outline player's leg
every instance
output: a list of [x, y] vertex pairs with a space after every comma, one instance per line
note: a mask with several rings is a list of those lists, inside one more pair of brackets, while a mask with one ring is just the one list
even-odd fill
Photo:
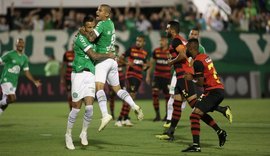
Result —
[[112, 88], [119, 98], [121, 99], [130, 105], [130, 107], [134, 110], [136, 115], [137, 115], [138, 120], [142, 120], [143, 118], [143, 114], [141, 108], [137, 105], [136, 105], [134, 101], [130, 95], [126, 90], [122, 89], [121, 88], [119, 80], [118, 68], [116, 67], [118, 66], [116, 61], [114, 61], [114, 62], [111, 69], [108, 74], [108, 78], [107, 82], [112, 86]]
[[82, 73], [73, 73], [71, 74], [72, 82], [72, 90], [71, 88], [72, 95], [72, 99], [73, 103], [72, 104], [72, 108], [70, 112], [69, 113], [67, 124], [66, 134], [65, 135], [66, 147], [71, 150], [74, 150], [75, 148], [73, 144], [72, 135], [72, 131], [74, 124], [76, 120], [81, 107], [82, 102], [81, 99], [83, 99], [83, 94], [84, 94], [83, 90], [85, 86], [84, 83], [84, 76], [85, 76], [84, 72], [80, 72]]
[[174, 96], [175, 92], [175, 88], [177, 80], [176, 75], [173, 75], [171, 81], [170, 85], [169, 90], [170, 97], [167, 103], [167, 112], [166, 115], [167, 113], [166, 123], [162, 126], [165, 128], [169, 128], [170, 126], [172, 116], [173, 108]]
[[0, 102], [0, 115], [5, 111], [10, 103], [14, 103], [16, 100], [16, 94], [15, 96], [16, 88], [9, 82], [1, 84], [2, 93], [2, 95], [3, 93], [2, 98]]
[[167, 78], [163, 79], [162, 78], [162, 83], [160, 84], [162, 84], [160, 89], [162, 90], [165, 98], [165, 115], [163, 119], [163, 121], [166, 121], [167, 117], [167, 104], [170, 98], [170, 92], [169, 94], [170, 84], [170, 79], [165, 79]]
[[80, 134], [81, 142], [81, 144], [85, 146], [88, 145], [87, 135], [87, 131], [90, 123], [92, 119], [93, 113], [93, 106], [95, 94], [95, 78], [93, 74], [89, 72], [85, 72], [88, 74], [86, 76], [85, 74], [84, 85], [85, 85], [84, 94], [85, 111], [83, 118], [82, 130]]
[[154, 120], [153, 118], [154, 123], [155, 121], [159, 121], [161, 120], [160, 115], [159, 100], [159, 89], [157, 88], [152, 88], [152, 94], [153, 106], [155, 111], [155, 115], [156, 113]]
[[115, 118], [114, 114], [115, 102], [115, 98], [116, 94], [114, 92], [111, 88], [110, 86], [109, 89], [109, 101], [108, 99], [109, 103], [110, 111], [113, 118], [114, 119]]
[[105, 93], [104, 88], [108, 73], [112, 65], [112, 62], [115, 60], [109, 59], [108, 59], [100, 63], [98, 63], [95, 67], [95, 73], [96, 91], [96, 96], [101, 112], [102, 115], [101, 124], [98, 131], [100, 131], [104, 129], [108, 123], [112, 120], [112, 116], [108, 113], [107, 106], [107, 98]]

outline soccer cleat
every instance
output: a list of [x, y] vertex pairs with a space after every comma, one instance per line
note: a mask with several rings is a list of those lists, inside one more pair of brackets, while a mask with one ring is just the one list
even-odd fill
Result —
[[88, 145], [87, 134], [86, 132], [81, 132], [80, 137], [81, 139], [81, 143], [83, 146], [87, 146]]
[[164, 129], [165, 128], [169, 128], [171, 124], [171, 121], [169, 120], [167, 120], [166, 123], [163, 124]]
[[217, 133], [219, 140], [219, 146], [221, 147], [225, 144], [227, 135], [226, 131], [225, 131], [221, 129], [222, 130], [218, 130]]
[[108, 114], [101, 119], [101, 124], [98, 130], [100, 132], [103, 130], [112, 119], [112, 116]]
[[123, 126], [121, 120], [120, 122], [119, 120], [115, 122], [115, 126], [120, 127], [122, 127]]
[[172, 141], [174, 140], [174, 136], [175, 135], [171, 134], [164, 133], [160, 135], [156, 135], [156, 139], [157, 138], [161, 140], [165, 140]]
[[133, 122], [132, 124], [131, 121], [128, 119], [124, 120], [122, 123], [124, 126], [131, 127], [133, 126]]
[[233, 114], [232, 116], [231, 108], [228, 106], [226, 106], [226, 110], [224, 116], [228, 119], [231, 124], [233, 120]]
[[65, 136], [66, 148], [70, 150], [74, 150], [75, 148], [73, 144], [72, 136], [68, 134], [65, 134]]
[[160, 121], [161, 121], [161, 120], [160, 116], [156, 116], [153, 120], [153, 122]]
[[134, 111], [137, 117], [137, 119], [141, 121], [142, 119], [143, 121], [144, 116], [142, 110], [139, 106], [135, 105], [135, 107]]
[[190, 146], [187, 148], [181, 151], [184, 152], [201, 152], [201, 149], [199, 145], [193, 145], [191, 146]]

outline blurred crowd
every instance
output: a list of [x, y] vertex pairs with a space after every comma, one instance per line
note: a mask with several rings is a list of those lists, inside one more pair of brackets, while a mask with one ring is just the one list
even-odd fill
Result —
[[[124, 8], [114, 8], [111, 17], [115, 24], [116, 30], [122, 31], [127, 30], [136, 30], [144, 33], [148, 33], [152, 30], [164, 30], [167, 22], [171, 20], [176, 20], [180, 21], [182, 32], [186, 32], [193, 27], [198, 26], [202, 31], [206, 30], [219, 31], [243, 31], [270, 32], [270, 0], [224, 0], [231, 7], [231, 13], [229, 14], [222, 15], [222, 8], [214, 9], [208, 9], [208, 11], [203, 13], [199, 12], [197, 8], [192, 1], [187, 1], [183, 4], [170, 7], [158, 8], [145, 8], [139, 4], [133, 5], [129, 5]], [[90, 14], [95, 14], [96, 8], [84, 9], [86, 8], [74, 9], [70, 9], [59, 6], [59, 8], [39, 8], [35, 9], [15, 8], [13, 3], [8, 10], [8, 14], [4, 16], [0, 16], [0, 32], [15, 30], [26, 30], [43, 31], [55, 29], [61, 29], [74, 31], [80, 26], [85, 15]]]

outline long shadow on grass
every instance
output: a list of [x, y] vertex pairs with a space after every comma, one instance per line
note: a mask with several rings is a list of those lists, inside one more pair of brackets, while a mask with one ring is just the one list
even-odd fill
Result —
[[0, 127], [5, 128], [13, 127], [17, 124], [4, 124], [2, 125], [1, 123]]

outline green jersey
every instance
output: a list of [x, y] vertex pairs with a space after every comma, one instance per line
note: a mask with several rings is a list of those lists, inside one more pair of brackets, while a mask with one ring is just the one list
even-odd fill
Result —
[[2, 73], [0, 81], [1, 85], [3, 83], [9, 82], [14, 86], [12, 87], [17, 87], [18, 79], [21, 69], [25, 70], [23, 71], [29, 70], [28, 59], [28, 57], [24, 54], [20, 54], [15, 50], [13, 50], [6, 53], [0, 58], [0, 62], [2, 62], [4, 63], [4, 67]]
[[96, 44], [97, 49], [96, 52], [99, 53], [106, 53], [110, 51], [115, 51], [114, 45], [115, 43], [116, 38], [114, 25], [110, 18], [105, 21], [99, 21], [97, 25], [94, 30], [95, 33], [98, 38], [97, 37]]
[[204, 47], [200, 44], [199, 45], [199, 53], [204, 53], [205, 55], [206, 52]]
[[89, 42], [87, 38], [79, 33], [75, 36], [74, 41], [74, 50], [75, 56], [73, 61], [72, 66], [74, 72], [80, 72], [84, 70], [85, 69], [87, 69], [94, 74], [95, 74], [95, 68], [93, 62], [93, 60], [89, 58], [86, 52], [91, 48], [92, 48], [94, 52], [95, 48], [95, 45]]

